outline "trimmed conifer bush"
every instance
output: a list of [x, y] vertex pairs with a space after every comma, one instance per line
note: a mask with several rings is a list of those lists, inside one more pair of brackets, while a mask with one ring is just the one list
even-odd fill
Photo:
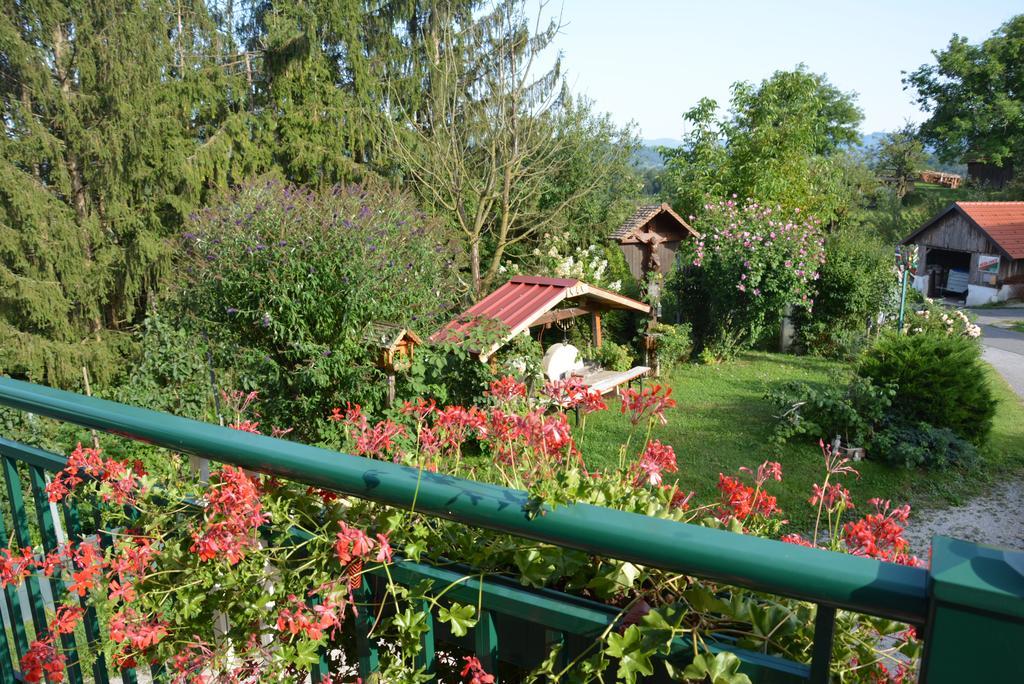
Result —
[[939, 428], [947, 428], [974, 444], [982, 444], [990, 432], [995, 411], [995, 401], [988, 383], [981, 357], [981, 349], [976, 340], [960, 335], [933, 331], [920, 334], [906, 335], [893, 332], [884, 334], [861, 356], [857, 371], [860, 376], [870, 379], [877, 386], [893, 385], [897, 388], [892, 409], [900, 418], [912, 423], [924, 422]]

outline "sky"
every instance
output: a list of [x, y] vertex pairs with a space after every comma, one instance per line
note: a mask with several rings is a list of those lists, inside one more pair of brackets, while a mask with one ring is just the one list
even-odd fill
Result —
[[933, 61], [931, 50], [945, 47], [955, 32], [975, 43], [982, 41], [1014, 14], [1024, 12], [1022, 0], [887, 0], [819, 0], [815, 2], [775, 0], [617, 0], [551, 0], [547, 12], [560, 12], [565, 25], [557, 42], [571, 89], [594, 100], [599, 110], [610, 112], [618, 124], [637, 123], [643, 139], [682, 138], [685, 129], [681, 115], [705, 95], [727, 104], [730, 85], [738, 80], [758, 82], [780, 69], [790, 69], [803, 61], [814, 73], [823, 73], [842, 90], [856, 92], [865, 117], [861, 127], [864, 133], [892, 130], [909, 121], [920, 122], [925, 116], [913, 101], [913, 92], [903, 90], [901, 73]]

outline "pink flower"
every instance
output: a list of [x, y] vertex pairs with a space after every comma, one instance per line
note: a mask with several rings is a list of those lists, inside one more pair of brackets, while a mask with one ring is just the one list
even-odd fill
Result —
[[635, 484], [644, 483], [655, 486], [661, 485], [663, 480], [662, 473], [673, 473], [678, 471], [677, 458], [672, 447], [655, 439], [650, 441], [636, 466], [636, 470], [641, 471], [637, 475]]

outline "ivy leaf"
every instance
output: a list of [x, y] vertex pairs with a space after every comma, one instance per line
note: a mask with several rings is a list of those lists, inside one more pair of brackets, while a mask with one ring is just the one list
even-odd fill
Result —
[[438, 619], [443, 623], [450, 623], [453, 634], [457, 637], [461, 637], [467, 634], [469, 629], [473, 628], [477, 622], [475, 618], [475, 607], [471, 605], [464, 605], [454, 602], [449, 608], [441, 607], [438, 613]]
[[751, 684], [750, 678], [745, 674], [737, 672], [742, 662], [734, 653], [722, 652], [714, 656], [707, 654], [698, 655], [683, 671], [683, 675], [686, 679], [690, 679], [707, 682], [711, 684]]
[[610, 656], [619, 660], [619, 666], [617, 672], [618, 679], [629, 684], [635, 684], [638, 675], [649, 676], [653, 674], [653, 665], [650, 657], [654, 650], [648, 650], [644, 642], [641, 631], [636, 625], [632, 625], [621, 634], [612, 633], [608, 637], [605, 653]]

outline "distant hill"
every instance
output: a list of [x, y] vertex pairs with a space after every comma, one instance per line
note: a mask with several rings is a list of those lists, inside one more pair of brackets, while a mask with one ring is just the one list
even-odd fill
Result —
[[633, 156], [632, 162], [634, 167], [641, 170], [652, 169], [659, 169], [664, 167], [664, 160], [656, 149], [659, 147], [677, 147], [682, 144], [680, 140], [668, 138], [660, 138], [656, 139], [649, 139], [641, 141], [641, 146]]

